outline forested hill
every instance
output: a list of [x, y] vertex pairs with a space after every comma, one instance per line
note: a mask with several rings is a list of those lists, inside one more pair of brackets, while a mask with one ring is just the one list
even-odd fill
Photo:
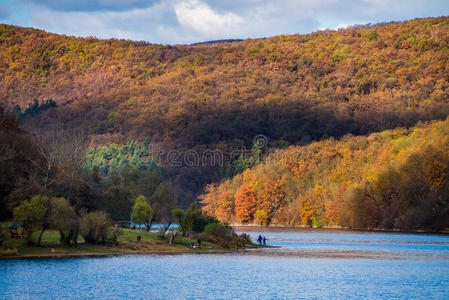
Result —
[[[35, 98], [40, 102], [52, 99], [58, 105], [23, 118], [24, 127], [32, 131], [49, 128], [55, 123], [62, 123], [64, 128], [81, 128], [90, 135], [92, 146], [135, 141], [142, 142], [147, 139], [159, 149], [196, 150], [219, 149], [226, 155], [243, 146], [250, 147], [255, 135], [262, 134], [269, 138], [269, 147], [292, 144], [304, 144], [327, 137], [339, 138], [348, 133], [359, 135], [402, 126], [412, 126], [420, 120], [444, 119], [449, 113], [449, 17], [441, 17], [352, 28], [336, 31], [324, 31], [302, 35], [287, 35], [230, 43], [167, 46], [121, 40], [99, 40], [95, 38], [78, 38], [46, 33], [39, 30], [0, 24], [0, 100], [8, 109], [18, 111], [17, 104], [23, 111]], [[181, 166], [168, 168], [167, 172], [180, 196], [191, 202], [206, 183], [224, 178], [217, 166], [193, 168]]]
[[360, 137], [346, 136], [340, 140], [328, 139], [305, 146], [292, 146], [284, 150], [279, 150], [269, 155], [265, 161], [224, 182], [207, 186], [206, 192], [202, 197], [203, 211], [226, 222], [249, 223], [264, 225], [273, 224], [315, 226], [346, 226], [354, 228], [374, 228], [412, 230], [421, 229], [438, 231], [449, 228], [449, 119], [428, 124], [420, 124], [412, 129], [395, 129]]
[[304, 35], [290, 35], [231, 43], [191, 46], [165, 46], [133, 41], [85, 39], [49, 34], [39, 30], [0, 25], [0, 100], [11, 107], [18, 103], [23, 107], [35, 99], [44, 100], [53, 99], [58, 104], [74, 101], [61, 112], [68, 122], [81, 117], [87, 119], [92, 134], [125, 133], [130, 138], [160, 140], [167, 138], [189, 146], [201, 144], [213, 145], [223, 141], [242, 140], [250, 142], [255, 134], [265, 134], [272, 140], [283, 139], [291, 143], [319, 139], [323, 136], [340, 136], [346, 133], [363, 134], [402, 125], [413, 125], [417, 120], [439, 118], [447, 112], [449, 60], [449, 18], [421, 19], [377, 27], [320, 32]]

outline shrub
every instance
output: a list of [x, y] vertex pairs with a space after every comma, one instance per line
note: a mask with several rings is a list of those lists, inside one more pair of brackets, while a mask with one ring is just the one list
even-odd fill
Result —
[[15, 247], [14, 249], [10, 249], [0, 250], [0, 256], [14, 256], [18, 255], [18, 251]]
[[52, 198], [50, 205], [51, 212], [49, 220], [50, 227], [55, 229], [59, 231], [60, 235], [60, 241], [62, 245], [67, 246], [72, 245], [77, 245], [77, 239], [79, 231], [79, 218], [75, 212], [73, 207], [63, 198]]
[[201, 214], [202, 215], [196, 215], [193, 221], [192, 230], [192, 232], [196, 233], [200, 233], [204, 231], [207, 225], [214, 223], [219, 223], [219, 222], [215, 217], [209, 216], [205, 216]]
[[109, 231], [111, 227], [111, 222], [109, 217], [106, 212], [100, 211], [92, 212], [83, 215], [81, 221], [81, 234], [86, 242], [95, 243], [101, 240], [103, 242], [105, 241], [108, 235]]
[[232, 228], [221, 223], [211, 223], [205, 227], [205, 231], [198, 236], [205, 241], [217, 244], [224, 248], [240, 248], [252, 243], [249, 236], [245, 234], [239, 235], [235, 234]]
[[235, 238], [235, 245], [239, 248], [240, 248], [244, 247], [248, 245], [252, 245], [252, 243], [251, 239], [249, 235], [245, 233], [243, 233], [239, 235]]

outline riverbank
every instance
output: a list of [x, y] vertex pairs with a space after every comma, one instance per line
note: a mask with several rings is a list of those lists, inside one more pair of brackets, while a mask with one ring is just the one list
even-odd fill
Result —
[[202, 241], [201, 247], [197, 247], [196, 240], [180, 236], [176, 237], [174, 241], [170, 244], [166, 237], [157, 233], [127, 229], [122, 229], [122, 233], [118, 238], [118, 245], [113, 245], [112, 243], [94, 244], [85, 243], [83, 239], [79, 238], [77, 247], [66, 247], [59, 244], [59, 233], [52, 231], [46, 231], [43, 237], [41, 246], [28, 246], [23, 239], [9, 239], [5, 241], [0, 249], [0, 260], [21, 259], [52, 258], [85, 257], [136, 254], [173, 254], [196, 253], [221, 253], [230, 252], [230, 249], [223, 248], [218, 245]]
[[65, 253], [43, 253], [29, 254], [6, 256], [0, 256], [0, 260], [12, 260], [35, 259], [63, 259], [70, 258], [93, 257], [104, 257], [124, 255], [148, 255], [152, 254], [163, 255], [167, 255], [182, 254], [193, 253], [197, 254], [204, 253], [230, 253], [234, 250], [226, 249], [216, 249], [198, 248], [194, 249], [182, 248], [184, 249], [178, 248], [168, 247], [170, 248], [163, 248], [143, 249], [132, 251], [117, 249], [117, 252], [85, 252], [69, 251]]
[[385, 233], [398, 233], [421, 234], [428, 234], [449, 235], [449, 229], [437, 232], [433, 231], [419, 230], [402, 230], [398, 229], [366, 228], [353, 228], [338, 226], [325, 226], [319, 227], [297, 226], [292, 226], [279, 224], [275, 224], [267, 226], [263, 226], [256, 224], [246, 224], [234, 223], [230, 225], [234, 228], [241, 228], [256, 229], [266, 228], [272, 230], [289, 230], [287, 229], [295, 230], [299, 229], [310, 230], [318, 230], [341, 231], [353, 231], [362, 232]]

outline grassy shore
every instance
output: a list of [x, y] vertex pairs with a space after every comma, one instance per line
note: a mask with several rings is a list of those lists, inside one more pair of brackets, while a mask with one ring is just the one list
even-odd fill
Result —
[[[127, 229], [121, 229], [122, 233], [118, 238], [118, 245], [112, 245], [112, 243], [96, 244], [87, 244], [80, 235], [78, 239], [78, 245], [75, 247], [66, 247], [61, 245], [59, 241], [59, 232], [50, 230], [45, 232], [42, 239], [41, 246], [29, 246], [24, 239], [7, 239], [0, 248], [0, 259], [38, 258], [51, 257], [80, 256], [96, 256], [126, 254], [165, 254], [188, 253], [217, 252], [225, 252], [229, 250], [214, 244], [202, 241], [201, 248], [191, 246], [197, 241], [195, 240], [178, 236], [171, 245], [168, 241], [157, 233]], [[36, 241], [38, 233], [33, 234], [33, 241]], [[141, 236], [141, 241], [136, 240], [139, 235]]]

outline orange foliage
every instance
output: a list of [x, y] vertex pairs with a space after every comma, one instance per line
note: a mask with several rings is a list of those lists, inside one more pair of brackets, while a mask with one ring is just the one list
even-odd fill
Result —
[[255, 190], [247, 183], [243, 183], [240, 187], [239, 191], [235, 195], [235, 207], [236, 221], [245, 223], [252, 221], [255, 212], [257, 207], [257, 202]]
[[[230, 180], [226, 180], [219, 185], [220, 192], [228, 191], [227, 203], [235, 202], [235, 216], [237, 221], [267, 224], [304, 225], [309, 226], [336, 225], [361, 228], [391, 228], [440, 230], [449, 225], [449, 132], [449, 118], [444, 121], [418, 124], [416, 128], [391, 130], [362, 137], [346, 136], [340, 140], [328, 139], [305, 146], [298, 146], [276, 151], [268, 156], [266, 160]], [[229, 199], [230, 191], [238, 190], [233, 199]], [[298, 170], [293, 161], [297, 162], [296, 166], [304, 166], [306, 161], [308, 166]], [[253, 214], [258, 211], [256, 221]]]
[[216, 217], [220, 220], [227, 223], [230, 223], [233, 218], [234, 212], [234, 206], [233, 195], [231, 191], [230, 190], [226, 190], [224, 191], [218, 195], [218, 206], [216, 212]]

